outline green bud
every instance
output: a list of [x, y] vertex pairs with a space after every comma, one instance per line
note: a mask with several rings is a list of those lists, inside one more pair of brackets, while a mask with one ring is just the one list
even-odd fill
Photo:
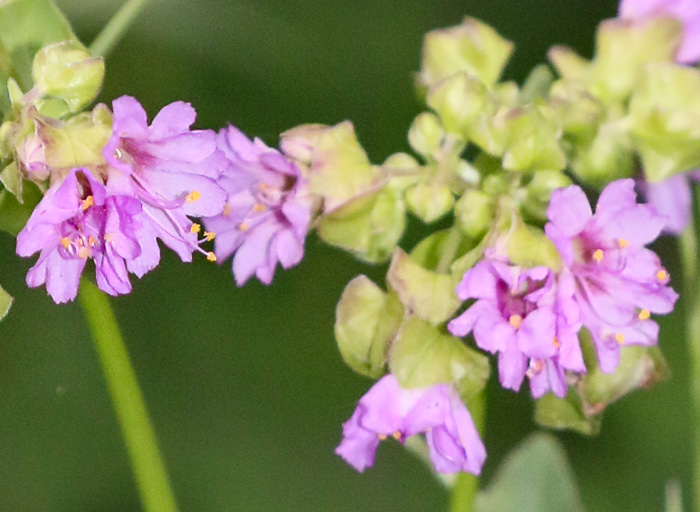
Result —
[[433, 184], [420, 183], [406, 191], [406, 203], [410, 211], [425, 223], [431, 223], [445, 215], [451, 210], [455, 200], [453, 195], [449, 187]]
[[513, 264], [524, 267], [545, 266], [557, 271], [561, 265], [561, 259], [557, 250], [551, 241], [542, 230], [520, 222], [509, 234], [507, 246], [507, 253], [510, 260]]
[[459, 279], [447, 274], [442, 274], [430, 271], [413, 261], [410, 256], [398, 248], [394, 253], [387, 276], [387, 281], [395, 292], [408, 312], [427, 322], [436, 324], [446, 321], [460, 307], [461, 301], [456, 297], [455, 289]]
[[389, 366], [391, 373], [395, 375], [402, 387], [409, 388], [430, 386], [442, 383], [453, 383], [457, 384], [464, 399], [469, 399], [483, 389], [490, 373], [488, 360], [484, 355], [466, 347], [460, 340], [417, 318], [413, 317], [408, 319], [401, 325], [389, 354]]
[[612, 121], [601, 124], [594, 139], [585, 147], [576, 148], [577, 152], [572, 160], [571, 166], [574, 173], [581, 181], [594, 187], [601, 188], [615, 180], [633, 176], [635, 172], [635, 157], [632, 146], [632, 141], [624, 123], [620, 121]]
[[[453, 237], [455, 232], [453, 228], [438, 231], [428, 236], [419, 242], [413, 249], [410, 254], [411, 260], [422, 267], [428, 270], [436, 270], [440, 265], [445, 255], [446, 251], [450, 250], [449, 245], [455, 243]], [[458, 257], [465, 254], [469, 250], [473, 248], [473, 243], [464, 236], [460, 236], [456, 253]]]
[[673, 62], [682, 41], [683, 33], [681, 22], [672, 18], [654, 16], [632, 22], [616, 19], [604, 21], [599, 27], [596, 44], [596, 54], [592, 70], [591, 85], [593, 94], [607, 102], [619, 102], [627, 98], [648, 64], [660, 62]]
[[542, 64], [535, 67], [530, 73], [523, 84], [522, 91], [519, 92], [518, 102], [522, 105], [534, 103], [538, 100], [546, 99], [549, 93], [551, 87], [554, 81], [554, 76], [548, 65]]
[[103, 58], [92, 57], [79, 42], [72, 40], [57, 43], [51, 44], [43, 48], [35, 55], [32, 70], [32, 74], [35, 85], [42, 94], [64, 100], [71, 112], [76, 112], [93, 101], [101, 88], [105, 70]]
[[5, 288], [0, 287], [0, 320], [2, 320], [8, 313], [13, 301], [13, 297], [8, 294], [4, 289]]
[[429, 88], [451, 75], [461, 72], [466, 72], [477, 78], [489, 87], [497, 82], [513, 50], [513, 44], [503, 38], [491, 27], [473, 18], [465, 18], [461, 25], [445, 29], [432, 31], [425, 35], [423, 47], [422, 65], [419, 77], [422, 84]]
[[280, 135], [280, 147], [285, 155], [306, 166], [311, 165], [313, 151], [319, 137], [331, 127], [319, 124], [306, 124], [290, 129]]
[[667, 63], [648, 65], [631, 97], [629, 122], [634, 143], [641, 157], [647, 179], [652, 182], [661, 181], [676, 173], [700, 167], [700, 71], [693, 68]]
[[379, 263], [389, 258], [405, 229], [405, 208], [401, 191], [388, 186], [383, 189], [359, 196], [333, 211], [320, 217], [317, 228], [318, 234], [327, 243], [346, 249], [359, 258], [372, 263]]
[[405, 153], [396, 153], [389, 156], [381, 166], [385, 173], [389, 178], [388, 186], [397, 190], [405, 190], [414, 185], [422, 179], [424, 174], [422, 166], [418, 163], [414, 157]]
[[336, 310], [335, 335], [340, 353], [347, 364], [358, 373], [373, 378], [379, 377], [383, 372], [390, 343], [399, 327], [403, 317], [403, 308], [395, 295], [385, 293], [375, 284], [365, 276], [358, 276], [350, 282], [344, 291]]
[[440, 82], [429, 90], [427, 100], [427, 105], [439, 114], [443, 127], [447, 131], [467, 139], [475, 127], [486, 114], [493, 110], [494, 102], [484, 84], [465, 73], [457, 73]]
[[605, 110], [601, 102], [589, 93], [580, 82], [564, 80], [553, 83], [550, 92], [549, 103], [562, 126], [563, 132], [577, 144], [589, 144], [595, 136], [599, 125], [603, 121]]
[[482, 191], [473, 189], [465, 192], [463, 196], [458, 200], [455, 206], [455, 220], [465, 234], [473, 239], [477, 239], [485, 234], [492, 224], [495, 211], [495, 205], [493, 197]]
[[437, 116], [431, 113], [425, 112], [418, 115], [414, 120], [409, 130], [408, 138], [411, 148], [417, 153], [428, 159], [434, 156], [440, 149], [444, 135], [444, 131]]
[[533, 221], [538, 222], [542, 222], [546, 221], [547, 217], [546, 213], [552, 192], [557, 189], [569, 186], [572, 182], [567, 176], [560, 171], [538, 171], [533, 174], [532, 179], [525, 188], [525, 196], [521, 205], [525, 214]]

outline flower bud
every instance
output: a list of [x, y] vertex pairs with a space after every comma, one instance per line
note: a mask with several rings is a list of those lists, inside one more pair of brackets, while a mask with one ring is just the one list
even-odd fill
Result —
[[328, 126], [319, 124], [306, 124], [291, 129], [281, 134], [280, 148], [285, 155], [304, 165], [310, 165], [314, 147], [320, 135], [330, 128]]
[[414, 120], [409, 130], [408, 138], [411, 148], [419, 154], [427, 159], [432, 157], [439, 151], [444, 135], [444, 131], [437, 116], [431, 113], [425, 112], [418, 115]]
[[78, 41], [71, 40], [52, 44], [43, 48], [35, 55], [32, 68], [32, 75], [36, 87], [42, 94], [63, 100], [71, 112], [76, 112], [93, 101], [97, 95], [101, 87], [104, 75], [104, 62], [102, 58], [93, 57]]
[[527, 185], [525, 189], [525, 197], [521, 205], [524, 213], [533, 221], [538, 222], [543, 222], [547, 220], [546, 214], [552, 192], [557, 189], [569, 186], [572, 182], [567, 176], [560, 171], [543, 170], [533, 173], [532, 179]]
[[579, 148], [571, 163], [573, 171], [580, 180], [592, 186], [600, 188], [615, 180], [633, 176], [635, 169], [635, 157], [630, 136], [621, 122], [611, 121], [601, 125], [595, 137], [588, 146]]
[[471, 238], [477, 239], [484, 235], [493, 222], [493, 219], [495, 207], [493, 198], [483, 191], [474, 189], [466, 191], [462, 197], [458, 200], [455, 206], [455, 219], [464, 233]]
[[445, 131], [459, 135], [463, 138], [468, 139], [474, 126], [483, 115], [493, 110], [493, 102], [484, 84], [465, 73], [457, 73], [440, 82], [430, 89], [427, 98], [427, 103], [439, 116]]
[[556, 271], [561, 267], [561, 258], [555, 246], [542, 230], [519, 222], [513, 230], [508, 234], [507, 247], [507, 254], [511, 262], [516, 265], [524, 267], [546, 266]]
[[454, 197], [449, 187], [442, 185], [424, 183], [420, 183], [406, 191], [406, 202], [409, 210], [424, 222], [429, 223], [433, 222], [448, 213], [454, 204]]

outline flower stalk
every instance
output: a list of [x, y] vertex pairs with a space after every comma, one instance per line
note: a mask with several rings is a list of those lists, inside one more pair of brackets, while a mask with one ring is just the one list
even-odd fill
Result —
[[146, 4], [148, 0], [128, 0], [107, 24], [90, 46], [90, 51], [94, 56], [105, 57], [119, 42]]
[[171, 486], [137, 379], [108, 299], [95, 285], [87, 280], [83, 280], [79, 293], [79, 299], [87, 320], [103, 371], [109, 392], [125, 443], [130, 463], [145, 512], [177, 512], [177, 507]]

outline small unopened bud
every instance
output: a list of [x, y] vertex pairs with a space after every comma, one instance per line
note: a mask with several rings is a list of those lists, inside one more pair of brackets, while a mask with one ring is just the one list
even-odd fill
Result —
[[441, 145], [444, 135], [444, 131], [437, 116], [431, 113], [424, 112], [418, 115], [413, 122], [409, 131], [408, 139], [412, 149], [421, 155], [427, 158], [433, 157], [438, 151]]

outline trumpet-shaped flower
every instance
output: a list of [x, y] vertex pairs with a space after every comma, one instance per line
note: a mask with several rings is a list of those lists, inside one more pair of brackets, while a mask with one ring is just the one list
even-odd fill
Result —
[[139, 257], [150, 247], [141, 245], [139, 231], [142, 225], [138, 218], [142, 211], [140, 202], [133, 197], [122, 195], [113, 195], [86, 169], [73, 169], [63, 181], [50, 188], [36, 208], [26, 225], [17, 238], [17, 254], [26, 258], [40, 251], [38, 262], [27, 272], [27, 286], [36, 287], [45, 284], [49, 294], [56, 303], [63, 303], [74, 299], [77, 293], [80, 276], [89, 258], [95, 262], [97, 283], [100, 289], [112, 295], [124, 294], [131, 291], [126, 263]]
[[436, 471], [443, 473], [468, 472], [478, 475], [486, 457], [486, 452], [470, 414], [452, 386], [444, 384], [423, 388], [403, 389], [394, 375], [389, 374], [381, 379], [361, 398], [353, 415], [343, 426], [343, 441], [334, 451], [360, 472], [373, 465], [376, 450], [381, 440], [391, 437], [402, 443], [410, 436], [424, 433]]
[[215, 254], [220, 261], [233, 255], [233, 271], [237, 284], [241, 287], [253, 274], [266, 285], [271, 282], [278, 261], [284, 269], [297, 265], [303, 256], [304, 244], [311, 217], [311, 210], [308, 196], [305, 192], [306, 183], [297, 166], [276, 150], [268, 147], [259, 139], [251, 141], [235, 127], [229, 126], [219, 133], [218, 146], [228, 161], [228, 166], [218, 183], [228, 194], [228, 200], [221, 214], [203, 219], [207, 230], [216, 233]]
[[[216, 133], [210, 130], [189, 130], [197, 115], [189, 103], [177, 102], [169, 104], [160, 111], [149, 126], [146, 113], [140, 104], [133, 97], [123, 96], [113, 102], [113, 134], [102, 153], [110, 165], [108, 180], [110, 187], [136, 197], [142, 202], [147, 231], [153, 236], [158, 237], [184, 261], [191, 261], [193, 251], [206, 252], [200, 249], [197, 235], [199, 228], [187, 216], [209, 216], [218, 214], [223, 210], [227, 195], [216, 183], [225, 165], [225, 160], [216, 147]], [[159, 262], [158, 253], [154, 259], [143, 261], [139, 273], [147, 271]], [[211, 253], [207, 256], [213, 260], [215, 256]]]
[[484, 260], [466, 272], [457, 290], [457, 294], [462, 300], [477, 299], [464, 313], [450, 322], [447, 328], [455, 335], [464, 336], [473, 331], [475, 341], [480, 348], [499, 355], [499, 375], [501, 383], [504, 387], [515, 390], [519, 389], [525, 376], [529, 376], [533, 395], [537, 398], [550, 389], [560, 397], [566, 394], [564, 369], [580, 372], [585, 371], [577, 334], [580, 327], [576, 305], [572, 303], [572, 287], [569, 280], [558, 281], [551, 269], [544, 267], [525, 269], [498, 261]]
[[596, 349], [601, 371], [612, 373], [619, 363], [620, 347], [625, 344], [652, 345], [657, 344], [658, 326], [650, 317], [652, 313], [667, 314], [673, 309], [677, 295], [668, 285], [669, 276], [655, 253], [645, 247], [658, 237], [666, 222], [651, 206], [637, 203], [633, 179], [617, 180], [607, 186], [601, 194], [594, 214], [583, 191], [577, 185], [557, 190], [552, 194], [547, 214], [549, 222], [545, 227], [546, 234], [554, 242], [565, 264], [563, 275], [570, 274], [574, 282], [574, 297], [579, 308], [582, 323], [591, 333]]

